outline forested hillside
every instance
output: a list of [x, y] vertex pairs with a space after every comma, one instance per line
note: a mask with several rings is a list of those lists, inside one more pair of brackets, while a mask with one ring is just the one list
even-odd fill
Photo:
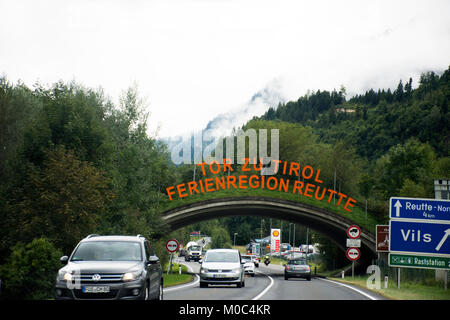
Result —
[[412, 90], [412, 81], [411, 77], [404, 85], [401, 80], [393, 92], [389, 89], [371, 89], [364, 94], [355, 96], [348, 100], [345, 99], [345, 87], [338, 92], [318, 91], [274, 108], [270, 108], [260, 119], [265, 120], [278, 120], [296, 123], [313, 127], [323, 142], [334, 143], [340, 140], [355, 147], [358, 155], [373, 160], [383, 155], [392, 147], [398, 144], [404, 144], [409, 138], [415, 138], [420, 142], [430, 144], [437, 156], [448, 156], [450, 144], [450, 111], [448, 107], [450, 92], [450, 68], [440, 76], [432, 72], [422, 74], [417, 88]]
[[[345, 88], [341, 88], [339, 92], [318, 91], [304, 96], [298, 99], [268, 110], [264, 115], [249, 122], [246, 127], [265, 126], [259, 122], [270, 122], [272, 127], [287, 128], [298, 132], [284, 138], [292, 142], [286, 147], [285, 155], [296, 153], [296, 158], [304, 159], [323, 167], [327, 167], [327, 162], [338, 171], [338, 180], [345, 182], [347, 188], [351, 185], [360, 187], [348, 191], [356, 192], [361, 197], [384, 201], [393, 195], [410, 196], [433, 197], [433, 178], [450, 178], [450, 111], [448, 107], [450, 95], [450, 68], [439, 76], [433, 72], [422, 73], [417, 89], [412, 89], [412, 79], [404, 84], [401, 80], [393, 92], [389, 89], [372, 89], [361, 95], [346, 99]], [[347, 164], [343, 165], [339, 175], [339, 164], [347, 160]], [[332, 174], [333, 168], [329, 168], [328, 175]], [[305, 137], [305, 132], [309, 132], [310, 137]], [[319, 152], [313, 152], [314, 149], [323, 149]], [[295, 150], [296, 143], [302, 145]], [[330, 164], [330, 157], [335, 163]]]
[[[48, 88], [37, 84], [32, 90], [21, 83], [13, 84], [3, 77], [0, 81], [0, 192], [0, 275], [4, 295], [17, 298], [47, 298], [52, 296], [55, 273], [60, 266], [59, 257], [63, 254], [69, 255], [76, 244], [90, 233], [115, 234], [142, 234], [149, 238], [158, 239], [168, 230], [160, 218], [159, 201], [164, 198], [165, 186], [173, 183], [175, 178], [166, 146], [147, 134], [147, 115], [134, 87], [123, 93], [119, 106], [115, 105], [105, 97], [102, 91], [87, 88], [75, 83], [57, 83]], [[166, 252], [161, 241], [154, 243], [163, 262]]]

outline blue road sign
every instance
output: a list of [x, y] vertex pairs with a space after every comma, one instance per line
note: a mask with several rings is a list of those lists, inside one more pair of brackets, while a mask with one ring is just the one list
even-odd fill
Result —
[[420, 221], [398, 220], [390, 220], [390, 251], [393, 252], [426, 254], [432, 256], [446, 256], [450, 257], [450, 222], [433, 222], [429, 221], [425, 222]]
[[433, 220], [437, 220], [450, 221], [450, 200], [428, 199], [409, 198], [395, 197], [391, 197], [389, 209], [391, 219], [417, 219], [430, 221]]

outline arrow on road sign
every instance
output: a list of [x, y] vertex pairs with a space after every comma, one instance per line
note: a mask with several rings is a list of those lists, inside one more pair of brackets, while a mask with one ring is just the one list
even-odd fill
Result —
[[443, 237], [437, 246], [436, 246], [435, 250], [438, 251], [439, 251], [442, 246], [446, 240], [450, 233], [450, 228], [446, 230], [445, 229], [445, 233]]
[[399, 200], [398, 199], [394, 206], [396, 209], [396, 217], [399, 217], [400, 215], [400, 209], [402, 206]]

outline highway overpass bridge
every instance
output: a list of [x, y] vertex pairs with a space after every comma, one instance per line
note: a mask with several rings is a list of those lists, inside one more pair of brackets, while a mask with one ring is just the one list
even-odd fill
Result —
[[[328, 210], [301, 203], [283, 199], [257, 196], [237, 196], [233, 197], [219, 198], [201, 201], [180, 206], [166, 211], [162, 213], [162, 217], [168, 224], [172, 230], [200, 221], [223, 217], [232, 216], [252, 215], [285, 220], [307, 226], [331, 238], [342, 250], [346, 251], [346, 231], [349, 226], [357, 223], [348, 218]], [[361, 237], [361, 257], [363, 265], [370, 264], [372, 259], [376, 257], [375, 242], [375, 235], [368, 230], [360, 226], [362, 232]]]

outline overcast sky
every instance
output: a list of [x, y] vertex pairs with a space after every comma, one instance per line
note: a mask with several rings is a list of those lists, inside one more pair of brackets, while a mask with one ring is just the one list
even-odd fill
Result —
[[[243, 108], [242, 122], [252, 115], [250, 99], [261, 90], [272, 91], [286, 100], [296, 99], [310, 90], [339, 88], [342, 83], [350, 95], [361, 92], [368, 88], [395, 87], [399, 79], [407, 80], [411, 76], [416, 81], [420, 73], [428, 70], [441, 71], [447, 68], [450, 62], [450, 1], [336, 1], [191, 0], [169, 1], [79, 1], [8, 1], [0, 0], [0, 72], [14, 82], [20, 79], [31, 86], [38, 80], [46, 85], [61, 80], [74, 80], [90, 87], [102, 87], [115, 103], [121, 92], [132, 84], [137, 82], [141, 95], [146, 97], [151, 114], [149, 125], [153, 133], [159, 125], [159, 137], [166, 137], [204, 128], [209, 121], [221, 114], [237, 115]], [[259, 116], [267, 107], [260, 105], [253, 110]]]

